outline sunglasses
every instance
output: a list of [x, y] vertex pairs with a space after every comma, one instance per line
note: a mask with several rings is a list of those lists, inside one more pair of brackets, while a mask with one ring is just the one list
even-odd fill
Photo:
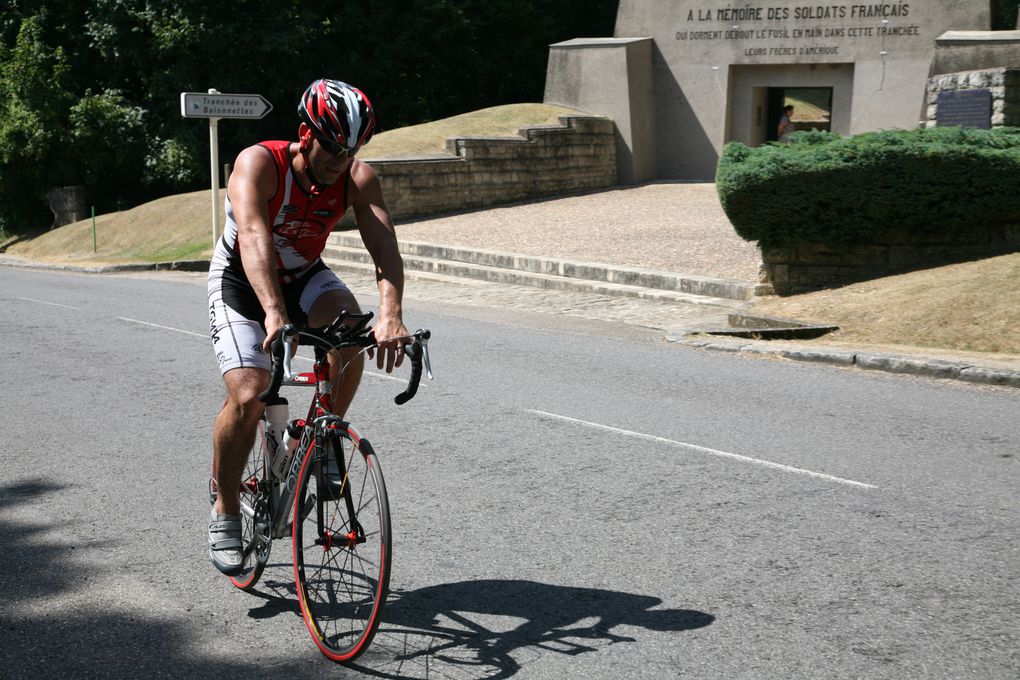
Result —
[[354, 157], [360, 148], [359, 146], [351, 147], [345, 147], [336, 142], [316, 136], [315, 139], [324, 150], [331, 155], [337, 157], [344, 155], [348, 157]]

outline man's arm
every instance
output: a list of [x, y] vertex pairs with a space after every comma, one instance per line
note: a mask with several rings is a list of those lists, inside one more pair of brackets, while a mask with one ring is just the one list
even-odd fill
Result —
[[375, 264], [376, 276], [380, 297], [378, 320], [373, 329], [380, 348], [377, 359], [377, 367], [390, 371], [394, 365], [400, 366], [403, 359], [402, 342], [395, 339], [409, 334], [402, 320], [402, 299], [404, 279], [403, 262], [398, 248], [394, 225], [384, 202], [381, 185], [373, 170], [365, 163], [354, 161], [351, 174], [353, 188], [352, 203], [360, 234]]
[[277, 188], [276, 168], [271, 156], [264, 148], [254, 146], [246, 149], [238, 155], [228, 186], [228, 194], [238, 229], [238, 247], [244, 271], [266, 314], [265, 325], [267, 336], [262, 347], [268, 352], [271, 343], [279, 333], [280, 327], [289, 321], [277, 275], [275, 246], [273, 242], [268, 212], [268, 202]]

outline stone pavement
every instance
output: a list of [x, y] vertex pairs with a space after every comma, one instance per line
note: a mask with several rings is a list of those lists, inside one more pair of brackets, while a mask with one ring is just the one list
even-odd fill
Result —
[[397, 225], [398, 237], [403, 240], [459, 245], [472, 248], [644, 268], [749, 282], [757, 281], [759, 259], [756, 246], [737, 236], [722, 209], [713, 184], [660, 182], [636, 187], [624, 187], [600, 192], [489, 209], [445, 217], [404, 222]]
[[[935, 350], [896, 350], [696, 335], [690, 333], [728, 327], [728, 314], [739, 310], [755, 287], [758, 260], [755, 246], [737, 237], [723, 212], [712, 184], [656, 183], [397, 224], [398, 237], [405, 247], [413, 241], [429, 252], [429, 258], [405, 253], [405, 262], [423, 270], [408, 270], [407, 299], [481, 307], [516, 310], [617, 323], [658, 331], [666, 340], [712, 351], [736, 351], [778, 358], [1020, 387], [1020, 362], [1007, 357], [965, 355]], [[375, 285], [370, 263], [356, 261], [359, 249], [347, 247], [328, 260], [357, 294], [372, 297]], [[507, 254], [515, 266], [543, 271], [506, 273], [507, 269], [493, 266], [493, 255]], [[457, 247], [456, 263], [433, 255], [453, 251], [436, 245]], [[138, 265], [100, 268], [98, 272], [145, 268]], [[331, 243], [358, 237], [349, 232], [331, 237]], [[179, 263], [182, 269], [204, 268], [200, 263]], [[7, 257], [0, 264], [20, 264]], [[489, 264], [466, 264], [467, 258]], [[676, 280], [663, 282], [671, 272]]]

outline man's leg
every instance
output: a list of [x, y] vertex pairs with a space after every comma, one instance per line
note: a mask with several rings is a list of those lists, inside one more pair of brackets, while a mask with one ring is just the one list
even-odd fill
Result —
[[265, 406], [258, 398], [258, 394], [269, 385], [269, 372], [262, 369], [252, 368], [238, 368], [230, 370], [223, 376], [228, 392], [226, 403], [216, 418], [213, 435], [213, 465], [218, 492], [214, 512], [227, 515], [235, 515], [240, 512], [239, 493], [241, 477], [255, 438], [259, 419]]
[[[329, 357], [331, 382], [333, 386], [332, 394], [335, 414], [343, 417], [354, 398], [360, 383], [364, 367], [364, 355], [360, 347], [336, 352], [332, 352]], [[352, 293], [346, 289], [334, 289], [324, 293], [315, 300], [308, 314], [310, 327], [321, 327], [329, 325], [343, 311], [353, 314], [360, 314], [360, 308]], [[336, 380], [342, 366], [346, 366], [341, 380]]]

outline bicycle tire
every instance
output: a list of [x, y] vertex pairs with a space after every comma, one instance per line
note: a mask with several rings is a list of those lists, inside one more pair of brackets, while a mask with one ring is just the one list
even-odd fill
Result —
[[[268, 454], [266, 443], [266, 422], [264, 418], [259, 421], [256, 437], [242, 474], [240, 495], [242, 522], [242, 549], [247, 549], [255, 537], [255, 509], [261, 507], [264, 511], [268, 511], [268, 499], [264, 491], [269, 469], [267, 458]], [[242, 573], [228, 578], [234, 586], [245, 591], [251, 591], [260, 579], [268, 559], [268, 554], [261, 554], [257, 547], [251, 551], [246, 559]]]
[[[326, 483], [322, 464], [311, 452], [304, 460], [293, 508], [293, 563], [301, 612], [313, 640], [325, 656], [339, 663], [351, 662], [367, 649], [378, 627], [388, 592], [392, 554], [390, 516], [385, 484], [377, 458], [369, 442], [349, 427], [335, 432], [323, 442], [326, 455], [341, 455], [347, 473], [340, 485]], [[356, 520], [352, 522], [348, 516], [348, 507], [354, 507]], [[358, 531], [360, 527], [364, 542], [351, 540]], [[306, 501], [312, 493], [315, 503]]]

